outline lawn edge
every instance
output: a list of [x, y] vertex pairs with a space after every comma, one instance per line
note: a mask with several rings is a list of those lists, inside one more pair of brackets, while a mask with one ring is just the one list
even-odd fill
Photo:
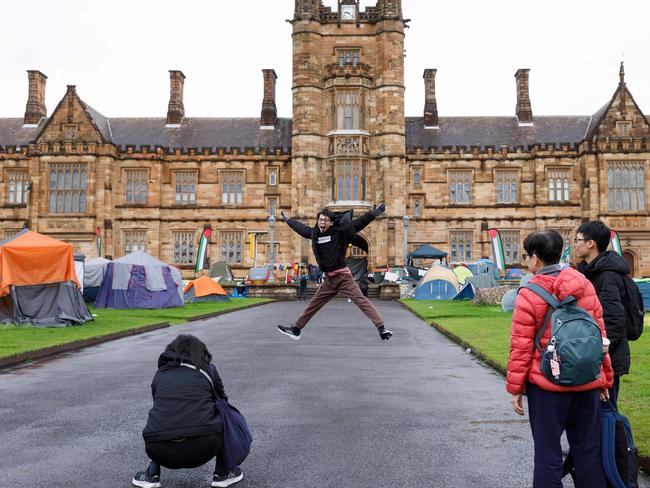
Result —
[[[400, 300], [397, 300], [400, 304], [423, 321], [431, 326], [460, 346], [466, 349], [470, 349], [472, 354], [473, 354], [483, 362], [505, 377], [508, 370], [495, 361], [485, 356], [481, 351], [476, 349], [469, 343], [463, 340], [436, 322], [423, 316]], [[639, 454], [639, 463], [642, 470], [646, 473], [650, 474], [650, 457]]]
[[[69, 352], [111, 341], [131, 336], [149, 332], [172, 326], [169, 322], [163, 322], [161, 323], [151, 324], [135, 328], [100, 336], [85, 339], [81, 339], [66, 343], [25, 352], [10, 356], [0, 358], [0, 370], [18, 365], [19, 364], [60, 354], [65, 352]], [[244, 310], [271, 303], [277, 300], [270, 300], [264, 302], [252, 304], [241, 307], [194, 316], [185, 318], [184, 323], [194, 322], [233, 312]]]

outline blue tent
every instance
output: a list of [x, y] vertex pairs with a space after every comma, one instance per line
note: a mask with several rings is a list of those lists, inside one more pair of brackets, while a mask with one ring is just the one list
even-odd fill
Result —
[[526, 273], [525, 271], [519, 268], [511, 268], [513, 269], [508, 269], [506, 273], [506, 279], [520, 279], [524, 277]]
[[635, 280], [636, 283], [641, 293], [643, 299], [645, 311], [650, 310], [650, 280], [645, 279], [643, 280]]
[[499, 279], [499, 272], [497, 267], [495, 263], [486, 259], [480, 259], [473, 263], [465, 264], [475, 276], [477, 275], [491, 273], [495, 279]]
[[461, 289], [456, 296], [454, 296], [452, 300], [470, 300], [475, 297], [475, 293], [473, 285], [471, 283], [467, 282]]
[[433, 279], [421, 284], [416, 290], [413, 296], [414, 299], [419, 300], [450, 300], [457, 295], [457, 287], [452, 283], [442, 279]]

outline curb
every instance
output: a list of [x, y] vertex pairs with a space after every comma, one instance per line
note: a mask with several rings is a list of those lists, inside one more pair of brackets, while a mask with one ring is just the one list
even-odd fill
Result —
[[16, 365], [21, 363], [51, 356], [65, 352], [72, 351], [99, 344], [113, 340], [169, 327], [170, 323], [164, 322], [163, 323], [153, 324], [134, 329], [114, 333], [99, 337], [79, 340], [64, 344], [44, 348], [26, 352], [11, 356], [0, 358], [0, 369]]
[[[26, 352], [11, 356], [0, 358], [0, 370], [34, 360], [56, 355], [64, 352], [68, 352], [126, 337], [170, 327], [168, 322], [152, 324], [137, 328], [114, 333], [99, 337], [79, 340], [64, 344], [44, 348]], [[253, 304], [243, 307], [190, 317], [186, 319], [186, 323], [193, 322], [225, 314], [265, 305], [276, 301], [275, 299], [267, 302]]]
[[[486, 357], [482, 352], [471, 349], [471, 344], [468, 343], [446, 329], [439, 324], [435, 322], [425, 318], [407, 305], [401, 301], [397, 300], [401, 305], [426, 323], [433, 327], [442, 334], [464, 348], [471, 350], [471, 354], [475, 355], [480, 360], [505, 377], [508, 370], [496, 362]], [[643, 456], [639, 455], [639, 465], [644, 473], [650, 473], [650, 457]]]

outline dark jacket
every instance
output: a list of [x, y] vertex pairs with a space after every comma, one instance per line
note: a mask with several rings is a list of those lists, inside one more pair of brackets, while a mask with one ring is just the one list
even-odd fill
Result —
[[[149, 413], [147, 423], [143, 431], [143, 437], [146, 442], [157, 442], [209, 435], [221, 433], [223, 429], [221, 419], [216, 410], [215, 399], [211, 385], [207, 378], [201, 372], [180, 365], [176, 357], [172, 357], [163, 353], [159, 360], [159, 368], [154, 377], [151, 385], [154, 404]], [[210, 374], [215, 380], [215, 389], [220, 397], [226, 398], [222, 382], [214, 367]]]
[[598, 255], [591, 263], [581, 262], [577, 267], [593, 284], [603, 309], [603, 317], [608, 338], [611, 342], [609, 350], [615, 375], [619, 376], [629, 373], [630, 363], [630, 351], [626, 333], [626, 318], [623, 276], [630, 273], [629, 266], [625, 259], [613, 251], [607, 251]]
[[310, 227], [294, 219], [289, 219], [287, 222], [291, 229], [303, 237], [312, 240], [312, 249], [319, 266], [323, 272], [329, 272], [346, 267], [345, 254], [348, 246], [355, 238], [357, 233], [364, 228], [375, 219], [372, 212], [368, 212], [342, 226], [334, 224], [324, 233], [321, 233], [318, 226]]

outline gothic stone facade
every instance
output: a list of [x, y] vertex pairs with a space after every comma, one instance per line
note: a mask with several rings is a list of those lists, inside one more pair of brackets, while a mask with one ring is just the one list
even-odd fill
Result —
[[[27, 222], [31, 229], [69, 242], [88, 257], [97, 256], [96, 233], [101, 233], [103, 254], [118, 257], [139, 248], [180, 267], [187, 277], [192, 275], [200, 233], [207, 224], [214, 230], [208, 253], [210, 261], [228, 260], [237, 274], [270, 260], [269, 216], [281, 211], [312, 223], [319, 208], [366, 210], [384, 201], [388, 212], [362, 232], [369, 245], [369, 266], [372, 270], [403, 263], [406, 235], [408, 250], [426, 242], [449, 252], [452, 261], [468, 261], [492, 256], [486, 229], [496, 226], [501, 232], [509, 264], [520, 266], [523, 237], [535, 229], [556, 228], [571, 242], [581, 221], [600, 218], [619, 232], [624, 253], [636, 275], [650, 275], [650, 221], [645, 190], [650, 159], [650, 125], [625, 84], [623, 66], [612, 98], [592, 116], [534, 116], [528, 90], [528, 69], [516, 72], [516, 108], [513, 117], [438, 117], [434, 69], [424, 70], [424, 109], [421, 117], [404, 117], [404, 19], [400, 0], [382, 0], [361, 12], [355, 0], [342, 0], [334, 12], [317, 0], [296, 0], [293, 22], [293, 118], [278, 118], [275, 103], [275, 71], [263, 69], [264, 91], [260, 118], [186, 118], [183, 103], [185, 76], [181, 71], [170, 71], [170, 95], [167, 118], [107, 118], [87, 104], [72, 85], [49, 117], [44, 102], [46, 76], [38, 71], [28, 71], [29, 94], [24, 118], [0, 119], [0, 238], [16, 232]], [[275, 262], [313, 262], [309, 243], [278, 222], [274, 234]], [[249, 235], [255, 235], [255, 261], [249, 252]], [[402, 216], [410, 216], [407, 234]]]

